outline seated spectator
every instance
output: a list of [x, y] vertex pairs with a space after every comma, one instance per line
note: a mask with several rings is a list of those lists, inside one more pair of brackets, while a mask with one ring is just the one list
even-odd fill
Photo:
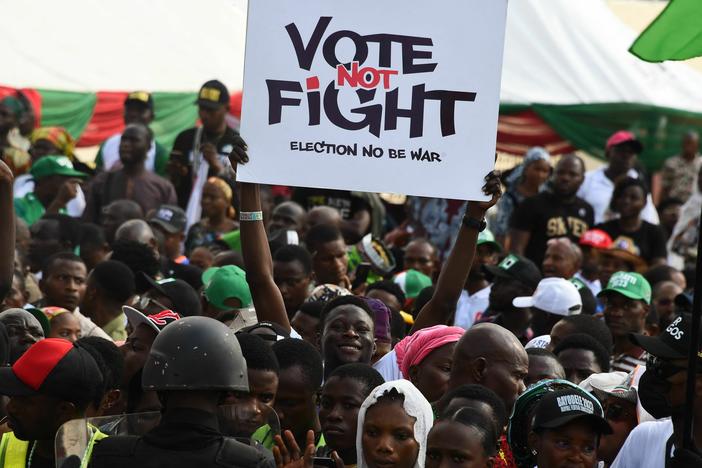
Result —
[[520, 209], [514, 212], [510, 221], [510, 249], [514, 252], [525, 256], [538, 265], [542, 264], [547, 241], [552, 238], [567, 237], [573, 242], [577, 242], [580, 238], [594, 223], [592, 207], [576, 195], [584, 179], [585, 166], [583, 161], [575, 155], [564, 155], [557, 164], [553, 176], [552, 188], [526, 200], [520, 205]]
[[346, 251], [346, 245], [339, 229], [329, 225], [318, 225], [308, 231], [305, 240], [306, 246], [312, 257], [313, 274], [317, 284], [332, 284], [346, 287], [350, 286], [350, 282], [347, 276], [348, 257]]
[[23, 309], [9, 309], [0, 313], [0, 322], [4, 327], [6, 331], [8, 339], [8, 364], [12, 365], [35, 343], [45, 338], [45, 335], [41, 323], [29, 312]]
[[544, 380], [558, 379], [563, 380], [566, 378], [565, 371], [558, 359], [552, 352], [542, 348], [530, 348], [526, 350], [529, 360], [529, 370], [527, 378], [525, 380], [525, 384], [528, 388], [532, 385]]
[[[640, 175], [635, 168], [637, 164], [638, 155], [643, 151], [643, 146], [632, 132], [620, 130], [609, 137], [606, 143], [605, 154], [608, 164], [585, 174], [585, 179], [577, 194], [594, 208], [594, 224], [600, 224], [613, 218], [613, 214], [608, 209], [610, 205], [616, 182], [625, 177], [640, 178]], [[642, 219], [653, 224], [659, 224], [659, 219], [649, 193], [641, 215]]]
[[461, 409], [452, 415], [438, 420], [434, 425], [429, 433], [427, 442], [426, 467], [431, 468], [441, 467], [444, 462], [461, 460], [470, 461], [472, 466], [490, 468], [494, 466], [497, 450], [498, 434], [488, 419], [478, 413], [474, 413], [467, 409]]
[[507, 239], [509, 224], [512, 215], [526, 198], [533, 197], [543, 190], [546, 182], [551, 175], [550, 154], [543, 147], [532, 147], [526, 152], [522, 163], [514, 168], [509, 174], [505, 174], [506, 178], [505, 182], [506, 192], [497, 205], [497, 216], [491, 227], [498, 241], [504, 244]]
[[[613, 433], [609, 423], [605, 420], [602, 408], [598, 401], [586, 391], [579, 389], [567, 389], [548, 393], [542, 397], [535, 410], [532, 431], [529, 435], [529, 444], [536, 453], [536, 460], [538, 468], [556, 468], [576, 459], [580, 460], [583, 466], [595, 467], [597, 460], [597, 450], [602, 435]], [[571, 450], [562, 450], [565, 445]], [[571, 404], [562, 404], [564, 400]]]
[[274, 280], [280, 291], [283, 297], [288, 317], [292, 318], [294, 314], [298, 311], [309, 294], [312, 281], [312, 259], [307, 250], [302, 247], [294, 245], [287, 245], [277, 250], [273, 256], [273, 268]]
[[[115, 341], [124, 341], [127, 337], [126, 327], [127, 321], [122, 309], [122, 305], [129, 304], [135, 293], [135, 282], [133, 273], [127, 266], [120, 262], [112, 260], [108, 260], [97, 265], [93, 271], [88, 275], [85, 293], [80, 304], [82, 313], [88, 317], [108, 335]], [[163, 307], [162, 310], [170, 307]]]
[[28, 139], [23, 136], [19, 127], [28, 112], [27, 105], [19, 98], [11, 95], [3, 98], [0, 102], [0, 158], [12, 172], [15, 177], [24, 173], [29, 169], [31, 162], [29, 153], [30, 143]]
[[308, 429], [314, 431], [315, 437], [315, 445], [319, 442], [321, 435], [321, 427], [316, 406], [316, 396], [323, 379], [323, 367], [321, 357], [313, 346], [299, 339], [289, 338], [277, 342], [273, 345], [272, 349], [276, 356], [280, 367], [278, 389], [275, 402], [275, 410], [280, 420], [282, 430], [291, 432], [299, 446], [306, 446], [306, 438]]
[[527, 309], [531, 311], [531, 329], [536, 336], [548, 334], [556, 323], [564, 316], [580, 314], [582, 310], [582, 302], [580, 294], [574, 284], [562, 278], [545, 278], [540, 282], [532, 296], [525, 296], [513, 298], [512, 306], [522, 309]]
[[356, 363], [341, 365], [331, 374], [322, 387], [319, 403], [319, 417], [324, 438], [327, 445], [318, 451], [317, 456], [328, 456], [331, 451], [336, 451], [346, 466], [352, 466], [356, 464], [356, 449], [358, 418], [359, 411], [364, 401], [374, 389], [384, 383], [383, 379], [377, 371], [365, 364]]
[[[702, 167], [702, 157], [699, 152], [699, 135], [695, 130], [691, 130], [684, 133], [681, 143], [681, 154], [670, 157], [665, 160], [661, 169], [661, 198], [665, 199], [669, 197], [674, 197], [681, 200], [681, 204], [688, 200], [694, 191], [696, 181], [695, 176]], [[659, 206], [659, 213], [663, 210]]]
[[645, 365], [646, 354], [642, 349], [635, 346], [628, 338], [630, 333], [643, 333], [645, 328], [645, 322], [651, 302], [651, 288], [647, 281], [639, 273], [617, 272], [611, 278], [606, 288], [602, 290], [599, 296], [604, 302], [604, 313], [605, 321], [611, 332], [614, 339], [614, 344], [612, 362], [612, 370], [617, 371], [630, 372], [638, 365]]
[[637, 253], [647, 264], [653, 266], [664, 263], [667, 257], [665, 234], [661, 227], [650, 223], [642, 219], [641, 213], [646, 203], [648, 191], [643, 181], [636, 178], [625, 178], [616, 183], [609, 209], [620, 216], [616, 219], [597, 225], [596, 228], [607, 232], [613, 240], [624, 236], [630, 238], [634, 245]]
[[577, 385], [591, 375], [604, 372], [609, 372], [610, 366], [610, 354], [599, 342], [590, 336], [585, 334], [575, 334], [567, 337], [554, 349], [554, 353], [565, 370], [565, 375], [567, 380]]
[[142, 124], [131, 124], [125, 128], [120, 141], [119, 151], [122, 167], [101, 173], [93, 179], [86, 193], [87, 204], [83, 217], [85, 221], [94, 222], [98, 221], [103, 208], [115, 200], [128, 199], [135, 201], [142, 208], [143, 212], [148, 214], [151, 210], [156, 210], [160, 205], [167, 204], [175, 205], [177, 201], [175, 190], [169, 181], [149, 171], [145, 167], [146, 158], [152, 136], [150, 129]]
[[27, 193], [22, 198], [15, 198], [14, 204], [16, 214], [30, 226], [46, 214], [66, 214], [67, 204], [77, 196], [79, 186], [88, 175], [75, 170], [69, 159], [64, 156], [46, 156], [35, 163], [29, 171], [35, 183], [33, 191]]
[[454, 325], [467, 329], [482, 318], [489, 305], [489, 298], [492, 285], [488, 280], [485, 273], [485, 267], [498, 265], [498, 254], [503, 250], [490, 231], [486, 229], [479, 233], [476, 245], [476, 254], [468, 274], [468, 278], [462, 291], [456, 307]]
[[666, 242], [670, 239], [676, 225], [680, 218], [682, 206], [683, 206], [684, 202], [677, 198], [666, 198], [660, 202], [657, 208], [660, 218], [661, 223], [660, 226], [663, 230], [665, 234]]
[[46, 338], [53, 338], [64, 339], [73, 342], [78, 341], [81, 337], [81, 328], [79, 320], [69, 311], [60, 307], [45, 307], [41, 309], [48, 320], [50, 325], [50, 331]]
[[360, 466], [377, 466], [386, 464], [388, 459], [392, 459], [397, 466], [420, 468], [425, 466], [427, 437], [433, 423], [433, 416], [431, 406], [417, 389], [407, 380], [398, 380], [385, 383], [375, 388], [362, 404], [358, 416], [358, 432], [362, 433], [357, 439], [357, 461]]
[[186, 254], [198, 247], [212, 245], [220, 236], [237, 230], [239, 226], [235, 219], [235, 210], [233, 206], [234, 192], [228, 182], [218, 177], [209, 177], [202, 190], [201, 208], [202, 214], [200, 220], [190, 226], [185, 243]]
[[[123, 115], [124, 125], [141, 124], [148, 127], [155, 117], [153, 95], [143, 91], [136, 91], [128, 94], [124, 102], [124, 111]], [[110, 137], [101, 144], [95, 159], [96, 169], [108, 171], [119, 168], [120, 163], [119, 150], [122, 134], [118, 133]], [[146, 155], [145, 169], [164, 177], [167, 175], [168, 151], [152, 136]]]

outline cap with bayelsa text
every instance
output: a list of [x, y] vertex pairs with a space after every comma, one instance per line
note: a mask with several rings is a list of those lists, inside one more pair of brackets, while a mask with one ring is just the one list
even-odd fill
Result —
[[[643, 349], [650, 355], [666, 360], [670, 360], [687, 359], [689, 350], [691, 343], [692, 319], [691, 314], [683, 313], [672, 321], [669, 326], [657, 336], [649, 336], [641, 334], [629, 334], [629, 339], [635, 344]], [[702, 359], [702, 353], [698, 348], [697, 353], [698, 358]]]
[[534, 414], [533, 430], [537, 431], [541, 429], [557, 429], [577, 419], [590, 421], [598, 432], [604, 434], [612, 434], [612, 428], [604, 417], [604, 413], [601, 405], [596, 398], [587, 391], [577, 388], [569, 388], [546, 393], [536, 407]]

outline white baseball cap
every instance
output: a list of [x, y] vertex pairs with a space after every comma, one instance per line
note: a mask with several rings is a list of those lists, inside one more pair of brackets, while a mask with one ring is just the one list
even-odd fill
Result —
[[520, 308], [534, 307], [549, 313], [561, 316], [566, 316], [579, 314], [582, 309], [582, 299], [575, 285], [568, 281], [562, 278], [546, 278], [540, 281], [533, 296], [517, 297], [513, 300], [513, 306]]

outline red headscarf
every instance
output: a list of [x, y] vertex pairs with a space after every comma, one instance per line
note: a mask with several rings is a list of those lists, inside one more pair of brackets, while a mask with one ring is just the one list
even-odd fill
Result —
[[441, 325], [437, 325], [432, 327], [422, 329], [407, 337], [400, 341], [394, 348], [397, 358], [398, 365], [404, 378], [408, 380], [410, 367], [420, 364], [431, 352], [447, 344], [454, 343], [458, 341], [466, 330], [460, 327]]

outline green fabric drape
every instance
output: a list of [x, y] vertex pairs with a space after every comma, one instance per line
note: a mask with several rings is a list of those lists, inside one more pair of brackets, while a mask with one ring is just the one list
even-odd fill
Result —
[[559, 105], [533, 104], [532, 109], [564, 139], [569, 141], [572, 145], [597, 157], [604, 158], [604, 147], [607, 138], [617, 130], [626, 129], [634, 132], [644, 145], [644, 150], [639, 159], [648, 171], [658, 170], [666, 158], [678, 153], [683, 134], [690, 129], [702, 130], [702, 114], [674, 109], [638, 104], [620, 103], [600, 104]]
[[159, 142], [170, 151], [175, 139], [180, 132], [195, 125], [198, 117], [198, 111], [197, 107], [194, 103], [197, 97], [197, 93], [177, 93], [155, 92], [153, 94], [155, 114], [155, 118], [151, 126]]
[[87, 93], [45, 90], [41, 90], [42, 107], [41, 112], [41, 126], [62, 126], [72, 135], [76, 138], [83, 133], [92, 117], [97, 98], [95, 93]]

